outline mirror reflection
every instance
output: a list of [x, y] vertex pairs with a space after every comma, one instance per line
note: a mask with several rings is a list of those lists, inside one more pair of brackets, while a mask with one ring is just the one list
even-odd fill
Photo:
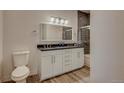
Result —
[[51, 24], [40, 24], [40, 28], [41, 32], [40, 30], [41, 34], [40, 32], [41, 38], [41, 40], [52, 41], [67, 40], [72, 40], [72, 27], [66, 26], [57, 25]]

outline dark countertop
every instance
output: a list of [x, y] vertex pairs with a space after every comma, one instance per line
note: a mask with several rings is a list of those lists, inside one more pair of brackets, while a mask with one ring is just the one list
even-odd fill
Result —
[[50, 48], [37, 48], [41, 51], [48, 51], [57, 50], [70, 49], [78, 48], [82, 48], [84, 47], [74, 46], [72, 47], [62, 47]]

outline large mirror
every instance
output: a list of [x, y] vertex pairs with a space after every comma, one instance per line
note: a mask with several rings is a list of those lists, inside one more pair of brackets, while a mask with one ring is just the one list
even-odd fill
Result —
[[57, 25], [51, 24], [40, 24], [40, 34], [41, 40], [50, 41], [55, 41], [68, 40], [72, 40], [72, 27], [66, 26]]

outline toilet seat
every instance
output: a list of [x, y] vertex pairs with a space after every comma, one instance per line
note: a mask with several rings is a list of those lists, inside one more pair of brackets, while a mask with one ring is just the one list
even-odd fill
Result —
[[11, 78], [16, 81], [26, 78], [29, 74], [30, 72], [28, 67], [24, 66], [20, 66], [16, 68], [12, 73]]

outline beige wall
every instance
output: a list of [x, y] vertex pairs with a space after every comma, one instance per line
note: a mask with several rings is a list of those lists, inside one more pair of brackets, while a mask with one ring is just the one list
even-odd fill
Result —
[[2, 73], [1, 69], [2, 71], [2, 67], [3, 55], [3, 11], [0, 11], [0, 83], [2, 79], [1, 77]]
[[[4, 18], [4, 52], [3, 73], [3, 80], [6, 81], [10, 80], [10, 76], [13, 69], [14, 69], [13, 65], [12, 56], [12, 52], [14, 49], [21, 50], [25, 50], [27, 49], [31, 51], [29, 65], [31, 71], [31, 75], [37, 73], [37, 64], [38, 60], [37, 55], [37, 50], [36, 46], [38, 42], [38, 33], [34, 33], [31, 31], [35, 30], [39, 31], [39, 25], [41, 22], [45, 22], [49, 20], [50, 16], [61, 17], [69, 20], [69, 25], [73, 26], [75, 33], [77, 30], [77, 11], [5, 11]], [[73, 35], [73, 36], [76, 41], [77, 37]]]
[[94, 82], [124, 82], [124, 11], [91, 11], [91, 81]]

